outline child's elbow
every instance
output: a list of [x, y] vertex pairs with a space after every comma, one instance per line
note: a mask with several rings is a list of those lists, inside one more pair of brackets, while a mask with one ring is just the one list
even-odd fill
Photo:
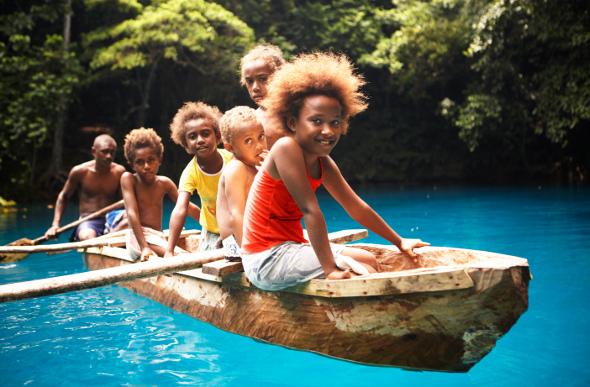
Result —
[[303, 207], [305, 208], [300, 208], [300, 210], [302, 214], [304, 219], [311, 219], [319, 217], [323, 217], [323, 215], [319, 207]]

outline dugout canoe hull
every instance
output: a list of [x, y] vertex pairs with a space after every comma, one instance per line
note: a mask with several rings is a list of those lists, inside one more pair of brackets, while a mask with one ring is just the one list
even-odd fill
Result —
[[[497, 340], [506, 334], [528, 307], [528, 284], [531, 277], [526, 259], [479, 251], [429, 247], [415, 250], [419, 253], [419, 265], [414, 264], [393, 247], [370, 245], [351, 245], [371, 250], [378, 258], [381, 273], [344, 281], [317, 280], [278, 292], [263, 291], [249, 284], [242, 271], [221, 277], [204, 274], [201, 269], [175, 274], [171, 277], [163, 276], [123, 283], [119, 285], [166, 306], [227, 331], [270, 343], [359, 363], [408, 369], [453, 372], [466, 372], [493, 349]], [[84, 254], [85, 265], [91, 270], [95, 270], [129, 264], [123, 249], [110, 247], [88, 248]]]

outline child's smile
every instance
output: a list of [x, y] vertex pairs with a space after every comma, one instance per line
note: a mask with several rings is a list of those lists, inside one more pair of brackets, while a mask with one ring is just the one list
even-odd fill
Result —
[[342, 132], [341, 111], [341, 107], [339, 101], [334, 98], [321, 95], [314, 95], [306, 97], [297, 119], [293, 118], [289, 121], [289, 126], [294, 132], [294, 138], [305, 152], [315, 157], [320, 156], [327, 156], [337, 143]]
[[200, 158], [205, 158], [215, 152], [220, 139], [220, 134], [215, 132], [214, 128], [210, 125], [208, 121], [202, 118], [189, 121], [186, 124], [185, 138], [190, 152]]

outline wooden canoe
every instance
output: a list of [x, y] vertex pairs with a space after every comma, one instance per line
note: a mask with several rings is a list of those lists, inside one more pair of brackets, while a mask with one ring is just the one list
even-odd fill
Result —
[[[265, 342], [363, 364], [398, 367], [406, 369], [454, 372], [466, 372], [492, 350], [497, 340], [506, 334], [528, 307], [528, 283], [531, 278], [527, 259], [480, 251], [450, 248], [427, 247], [414, 250], [420, 255], [418, 265], [391, 246], [356, 244], [350, 246], [369, 250], [378, 257], [379, 273], [340, 281], [315, 280], [278, 292], [263, 291], [250, 284], [242, 271], [235, 271], [236, 263], [221, 262], [205, 265], [201, 268], [166, 276], [138, 280], [119, 284], [138, 294], [224, 330]], [[132, 263], [122, 248], [104, 246], [88, 248], [84, 253], [84, 264], [93, 271]]]

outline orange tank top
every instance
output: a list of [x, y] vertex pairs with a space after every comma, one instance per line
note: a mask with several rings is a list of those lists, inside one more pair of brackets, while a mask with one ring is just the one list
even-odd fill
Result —
[[[263, 168], [256, 176], [249, 194], [244, 215], [244, 228], [242, 244], [242, 252], [247, 253], [258, 253], [284, 242], [291, 241], [302, 243], [309, 242], [304, 238], [301, 220], [303, 215], [282, 181], [273, 179]], [[307, 172], [309, 181], [314, 192], [321, 184], [323, 176], [323, 167], [320, 160], [321, 175], [319, 180], [312, 179]]]

